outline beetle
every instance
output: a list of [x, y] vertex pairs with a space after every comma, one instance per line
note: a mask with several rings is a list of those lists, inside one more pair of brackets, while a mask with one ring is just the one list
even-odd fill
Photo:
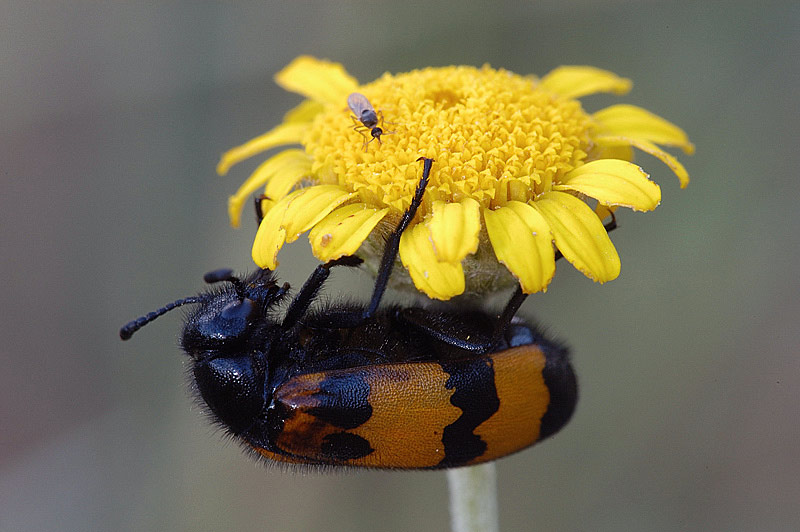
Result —
[[[369, 143], [376, 139], [381, 145], [381, 135], [393, 133], [385, 131], [378, 124], [383, 125], [383, 116], [381, 112], [376, 112], [374, 108], [367, 98], [361, 93], [354, 92], [349, 95], [347, 100], [348, 106], [354, 115], [352, 117], [354, 125], [353, 129], [361, 134], [364, 138], [364, 142], [363, 147], [366, 152]], [[366, 131], [369, 131], [371, 138], [367, 138]]]
[[124, 341], [141, 327], [174, 308], [188, 304], [195, 305], [186, 320], [180, 346], [192, 360], [192, 371], [197, 390], [218, 423], [259, 457], [292, 464], [395, 469], [439, 469], [486, 462], [514, 453], [558, 432], [569, 421], [577, 402], [577, 381], [565, 347], [546, 338], [537, 327], [514, 315], [526, 297], [519, 287], [500, 314], [444, 306], [436, 310], [415, 306], [379, 306], [399, 250], [399, 242], [421, 202], [434, 160], [424, 159], [423, 174], [411, 203], [387, 241], [369, 304], [363, 305], [334, 302], [319, 304], [318, 295], [334, 266], [358, 267], [362, 260], [350, 255], [318, 266], [295, 296], [289, 300], [289, 284], [279, 285], [274, 272], [264, 268], [240, 279], [227, 269], [208, 273], [204, 280], [217, 286], [198, 295], [178, 300], [123, 327], [119, 334]]

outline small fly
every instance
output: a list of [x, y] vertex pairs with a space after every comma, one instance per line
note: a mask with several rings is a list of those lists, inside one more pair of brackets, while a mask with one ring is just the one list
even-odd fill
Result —
[[[390, 134], [393, 132], [384, 131], [379, 125], [383, 125], [383, 116], [381, 111], [376, 112], [374, 108], [367, 98], [362, 94], [353, 92], [349, 95], [347, 102], [350, 109], [354, 115], [352, 118], [355, 125], [353, 129], [361, 134], [364, 138], [364, 149], [366, 152], [368, 144], [374, 140], [378, 140], [379, 144], [382, 143], [380, 137], [384, 134]], [[366, 135], [368, 130], [371, 138]]]

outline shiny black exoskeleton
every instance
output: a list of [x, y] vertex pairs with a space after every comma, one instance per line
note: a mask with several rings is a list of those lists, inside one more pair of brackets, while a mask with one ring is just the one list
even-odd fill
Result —
[[[513, 317], [526, 296], [518, 288], [499, 317], [479, 310], [430, 310], [417, 307], [394, 307], [378, 308], [399, 250], [400, 237], [411, 222], [422, 199], [433, 161], [425, 158], [422, 177], [411, 204], [387, 242], [370, 302], [366, 305], [341, 304], [313, 305], [333, 266], [358, 266], [362, 259], [347, 256], [318, 266], [296, 295], [290, 300], [288, 284], [279, 285], [272, 270], [259, 270], [241, 279], [227, 269], [207, 273], [204, 280], [217, 286], [199, 295], [179, 300], [124, 326], [119, 335], [126, 340], [139, 328], [172, 309], [185, 304], [196, 305], [187, 317], [180, 344], [193, 361], [193, 376], [200, 395], [221, 424], [264, 457], [296, 463], [359, 465], [371, 467], [452, 467], [475, 460], [499, 458], [474, 443], [476, 426], [496, 413], [500, 403], [492, 405], [492, 397], [497, 398], [493, 373], [485, 373], [484, 364], [501, 363], [494, 356], [519, 346], [530, 346], [547, 357], [542, 375], [552, 402], [541, 422], [539, 438], [547, 437], [566, 423], [574, 409], [577, 391], [565, 348], [544, 338], [537, 329]], [[369, 441], [348, 431], [325, 434], [320, 442], [312, 441], [326, 427], [366, 427], [376, 401], [392, 400], [378, 388], [371, 391], [368, 377], [382, 374], [378, 368], [428, 368], [430, 361], [440, 365], [440, 370], [425, 369], [423, 375], [447, 372], [456, 390], [452, 404], [466, 400], [470, 406], [458, 403], [475, 425], [450, 435], [450, 449], [456, 449], [437, 464], [417, 462], [414, 456], [399, 464], [364, 459], [392, 435], [381, 431]], [[276, 403], [273, 396], [280, 391], [285, 400], [287, 383], [297, 385], [310, 374], [337, 375], [335, 384], [307, 385], [297, 399], [313, 397], [315, 404], [297, 409], [317, 420], [312, 423], [298, 422], [283, 402]], [[312, 456], [286, 451], [309, 447], [320, 451]], [[458, 446], [469, 443], [467, 452]]]

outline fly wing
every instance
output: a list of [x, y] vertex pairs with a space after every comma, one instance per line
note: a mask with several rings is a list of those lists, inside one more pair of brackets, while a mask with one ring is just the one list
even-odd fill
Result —
[[372, 106], [366, 97], [362, 94], [353, 92], [349, 95], [347, 100], [348, 106], [357, 118], [361, 118], [362, 114], [365, 110], [373, 110]]

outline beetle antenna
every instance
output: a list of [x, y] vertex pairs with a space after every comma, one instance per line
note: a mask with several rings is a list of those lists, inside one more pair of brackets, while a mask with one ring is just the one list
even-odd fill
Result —
[[178, 307], [188, 304], [200, 302], [201, 298], [197, 296], [193, 296], [177, 300], [168, 304], [161, 308], [137, 319], [130, 322], [121, 328], [119, 332], [120, 338], [123, 340], [129, 340], [133, 334], [141, 328], [166, 313]]

